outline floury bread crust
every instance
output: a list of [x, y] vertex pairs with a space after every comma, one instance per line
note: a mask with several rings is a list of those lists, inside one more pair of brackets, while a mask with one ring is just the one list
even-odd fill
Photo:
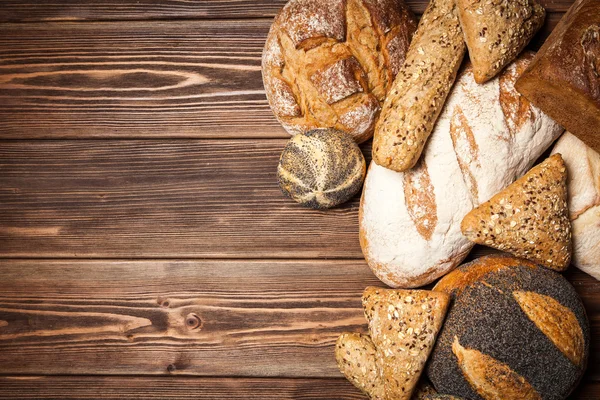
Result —
[[572, 230], [573, 249], [572, 264], [600, 281], [600, 154], [569, 132], [565, 132], [557, 142], [552, 151], [553, 155], [560, 152], [567, 167], [568, 175], [568, 191], [569, 197], [568, 201]]
[[497, 77], [482, 85], [475, 83], [470, 67], [461, 73], [439, 118], [421, 159], [415, 168], [405, 173], [398, 173], [372, 163], [367, 174], [360, 207], [360, 240], [364, 255], [373, 272], [385, 283], [393, 287], [418, 287], [429, 283], [453, 269], [464, 259], [473, 246], [460, 232], [462, 218], [473, 208], [486, 201], [526, 172], [534, 162], [564, 130], [515, 91], [514, 83], [533, 57], [532, 53], [526, 53], [511, 64]]

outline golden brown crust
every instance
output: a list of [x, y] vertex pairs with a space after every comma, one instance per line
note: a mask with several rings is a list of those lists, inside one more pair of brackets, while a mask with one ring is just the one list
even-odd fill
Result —
[[520, 53], [543, 24], [545, 15], [544, 9], [534, 0], [502, 0], [498, 1], [482, 0], [457, 0], [458, 14], [471, 61], [473, 65], [474, 78], [477, 83], [483, 83], [494, 77], [498, 73]]
[[418, 160], [451, 88], [464, 55], [465, 47], [453, 0], [431, 0], [419, 23], [418, 28], [406, 56], [406, 61], [396, 77], [391, 90], [384, 103], [380, 118], [376, 124], [373, 145], [373, 160], [379, 165], [400, 172], [412, 168]]
[[461, 226], [462, 233], [471, 241], [499, 249], [559, 271], [565, 270], [569, 265], [571, 257], [571, 227], [567, 206], [566, 167], [560, 154], [555, 154], [531, 170], [524, 176], [496, 195], [489, 201], [480, 205], [464, 217]]
[[474, 349], [468, 349], [461, 346], [456, 336], [452, 345], [452, 351], [457, 358], [458, 364], [465, 378], [477, 393], [485, 400], [511, 399], [532, 400], [541, 400], [540, 394], [521, 376], [515, 372], [507, 365], [493, 358]]
[[491, 255], [479, 258], [472, 262], [464, 265], [443, 277], [434, 287], [433, 290], [447, 293], [453, 295], [458, 295], [467, 287], [476, 282], [482, 280], [483, 277], [489, 273], [494, 272], [513, 267], [520, 266], [526, 266], [534, 269], [539, 267], [537, 265], [526, 260], [516, 258], [506, 255]]
[[397, 290], [369, 287], [364, 290], [362, 301], [372, 340], [377, 350], [377, 356], [381, 366], [386, 398], [400, 400], [409, 399], [417, 383], [432, 348], [446, 312], [450, 298], [446, 293], [417, 290]]
[[418, 232], [424, 239], [429, 240], [431, 237], [437, 224], [437, 205], [433, 188], [425, 160], [420, 160], [416, 167], [406, 172], [404, 176], [404, 194], [408, 212]]
[[516, 83], [517, 90], [526, 96], [535, 105], [597, 151], [600, 151], [600, 135], [597, 130], [600, 125], [600, 2], [596, 0], [577, 0], [558, 24], [539, 51], [530, 66]]
[[276, 17], [266, 41], [262, 63], [263, 79], [267, 97], [276, 117], [291, 134], [302, 133], [315, 128], [335, 128], [352, 136], [359, 143], [370, 138], [382, 103], [398, 68], [402, 63], [416, 24], [414, 17], [401, 0], [291, 0]]
[[574, 313], [568, 308], [562, 305], [552, 297], [529, 291], [514, 291], [513, 296], [523, 311], [527, 316], [554, 344], [572, 363], [579, 367], [583, 366], [585, 351], [583, 331]]

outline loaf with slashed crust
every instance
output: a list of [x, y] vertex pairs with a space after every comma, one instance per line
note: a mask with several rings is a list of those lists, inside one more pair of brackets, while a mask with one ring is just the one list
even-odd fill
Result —
[[397, 72], [405, 59], [405, 55], [416, 26], [416, 20], [406, 5], [400, 0], [290, 0], [276, 17], [268, 35], [263, 53], [262, 64], [263, 80], [268, 101], [277, 119], [290, 134], [302, 133], [316, 128], [334, 128], [350, 135], [359, 143], [370, 138], [382, 104]]
[[408, 50], [405, 63], [398, 73], [383, 106], [380, 118], [376, 124], [373, 145], [373, 160], [379, 165], [397, 171], [403, 171], [412, 168], [419, 158], [452, 86], [465, 52], [465, 47], [454, 0], [431, 0], [419, 23], [417, 30]]
[[577, 0], [561, 20], [541, 48], [535, 58], [516, 84], [517, 90], [547, 114], [594, 149], [600, 151], [600, 0]]
[[557, 142], [552, 151], [553, 154], [560, 153], [567, 167], [568, 203], [572, 229], [573, 252], [571, 263], [600, 281], [600, 154], [569, 132], [565, 132]]
[[361, 247], [368, 264], [380, 280], [393, 287], [417, 287], [429, 283], [453, 269], [464, 259], [473, 246], [461, 233], [460, 226], [463, 217], [476, 206], [486, 201], [526, 172], [534, 162], [564, 130], [515, 91], [514, 82], [533, 57], [532, 53], [525, 53], [495, 78], [482, 85], [475, 83], [470, 67], [466, 69], [458, 79], [432, 134], [423, 155], [416, 168], [404, 173], [399, 173], [371, 163], [364, 186], [359, 213]]

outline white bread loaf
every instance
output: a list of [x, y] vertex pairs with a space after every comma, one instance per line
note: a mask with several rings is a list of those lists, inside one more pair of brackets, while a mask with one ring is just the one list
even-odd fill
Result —
[[557, 142], [551, 153], [560, 153], [567, 167], [568, 177], [567, 176], [569, 199], [569, 211], [572, 225], [573, 247], [572, 264], [600, 281], [600, 154], [569, 132], [565, 132]]
[[421, 159], [415, 168], [404, 173], [394, 172], [371, 162], [362, 195], [360, 211], [360, 240], [364, 255], [373, 272], [385, 283], [393, 287], [418, 287], [429, 283], [451, 270], [461, 262], [474, 245], [461, 234], [460, 226], [462, 219], [471, 209], [490, 198], [526, 172], [536, 160], [562, 132], [562, 128], [515, 91], [514, 83], [533, 57], [532, 53], [526, 53], [510, 65], [497, 77], [482, 85], [475, 83], [471, 66], [461, 73], [438, 120]]

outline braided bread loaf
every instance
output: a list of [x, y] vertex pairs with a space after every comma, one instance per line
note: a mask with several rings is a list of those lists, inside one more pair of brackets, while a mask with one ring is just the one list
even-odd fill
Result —
[[401, 0], [290, 0], [277, 16], [270, 30], [264, 49], [262, 63], [263, 81], [269, 103], [276, 117], [291, 135], [317, 128], [335, 128], [351, 135], [359, 143], [371, 138], [380, 107], [403, 61], [412, 36], [416, 28], [415, 18]]
[[448, 272], [461, 262], [473, 246], [460, 232], [461, 219], [474, 207], [486, 201], [526, 172], [547, 147], [559, 136], [563, 129], [514, 90], [514, 82], [533, 57], [532, 53], [527, 53], [507, 67], [502, 74], [483, 85], [476, 84], [470, 66], [459, 77], [437, 122], [431, 137], [417, 166], [405, 173], [399, 173], [371, 163], [364, 187], [359, 216], [361, 245], [366, 259], [373, 272], [385, 283], [394, 287], [417, 287], [429, 283]]

